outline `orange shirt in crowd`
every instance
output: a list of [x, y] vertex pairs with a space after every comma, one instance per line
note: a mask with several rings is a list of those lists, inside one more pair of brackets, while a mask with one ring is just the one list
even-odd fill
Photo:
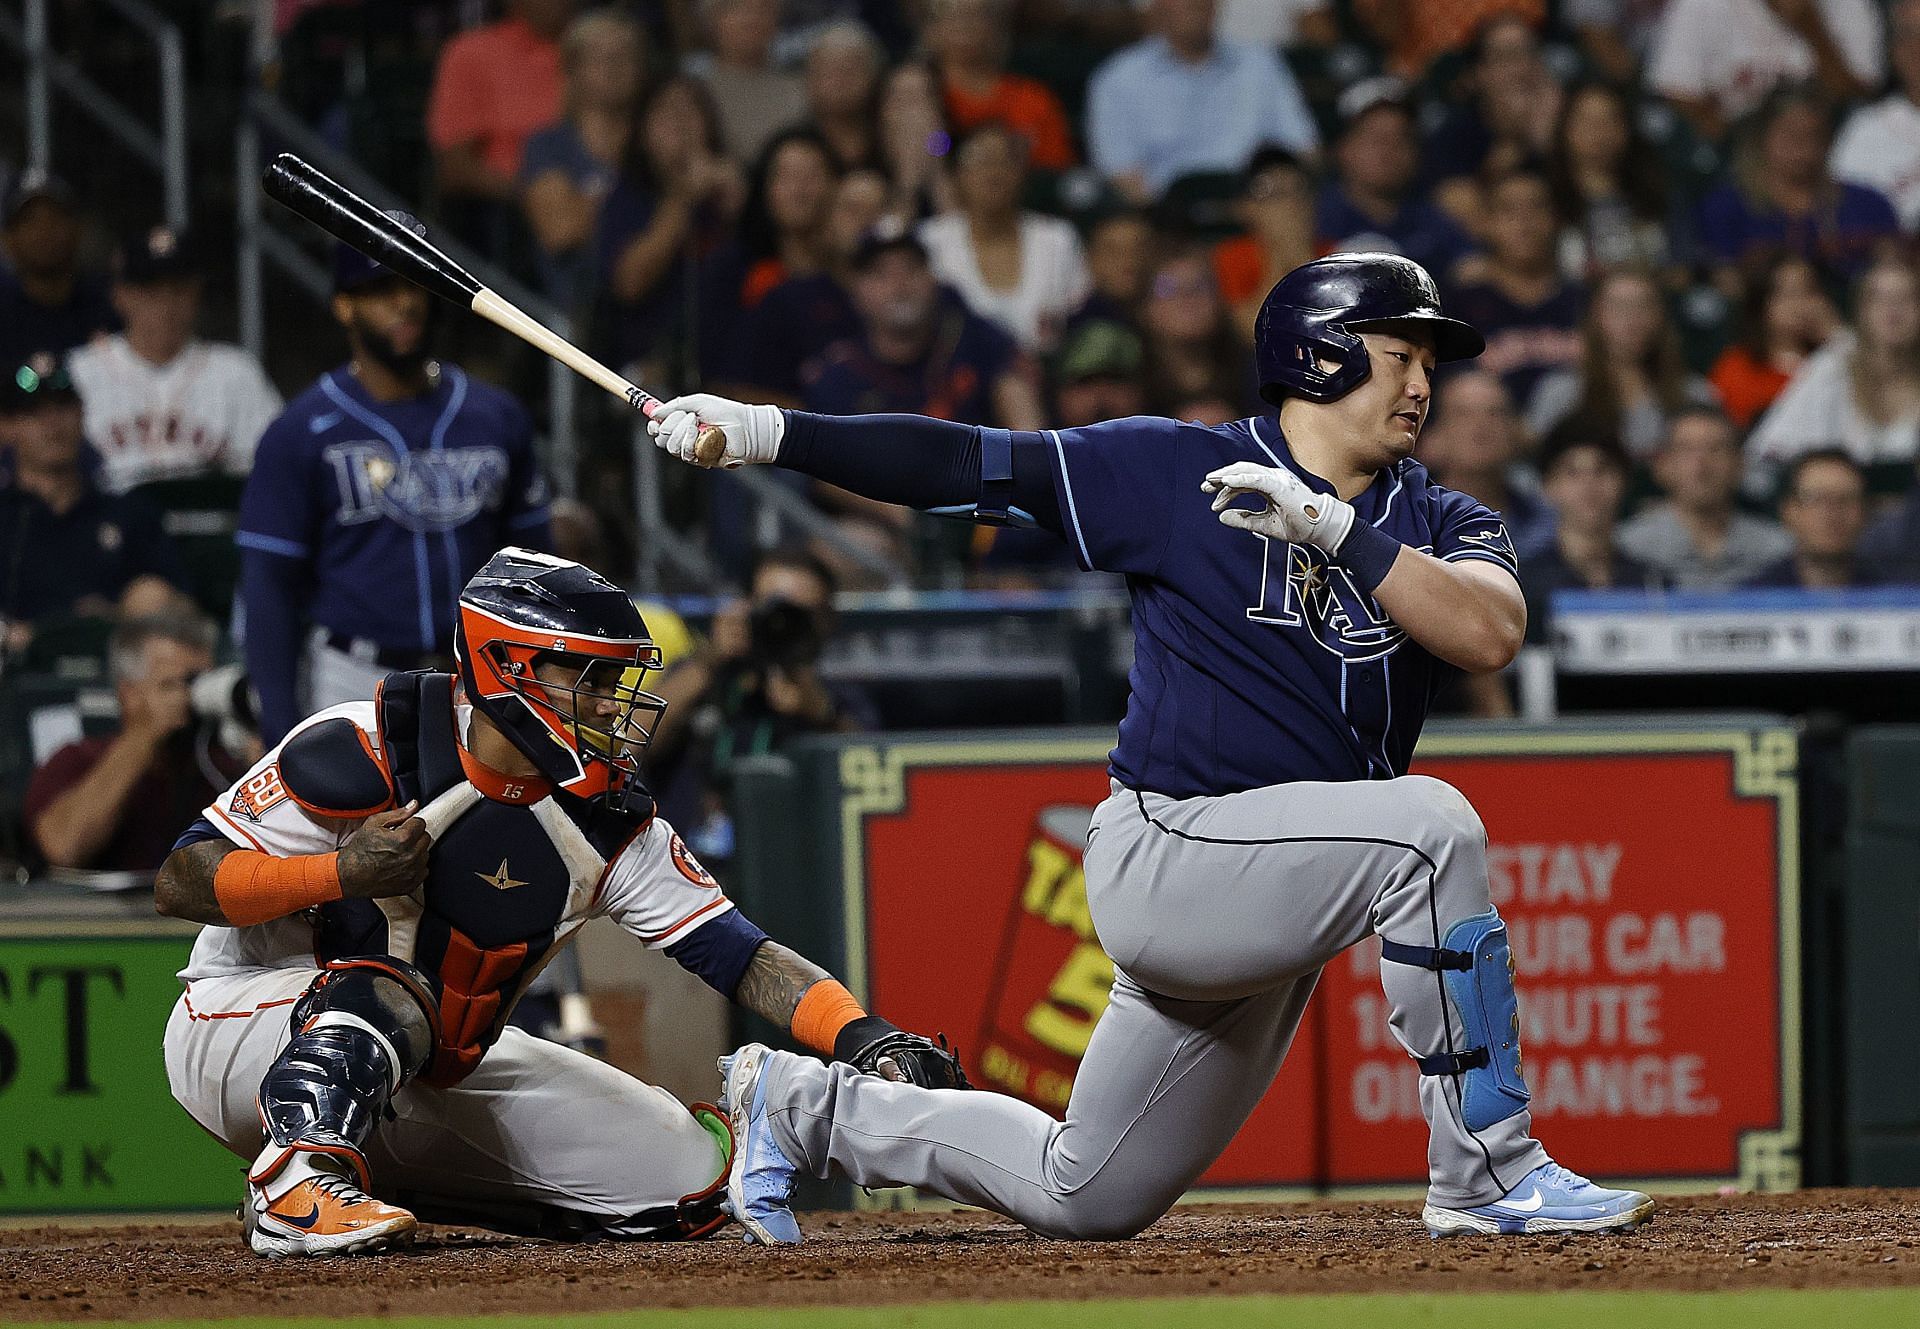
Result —
[[532, 134], [562, 119], [564, 78], [559, 47], [519, 19], [507, 19], [454, 36], [444, 47], [437, 69], [427, 117], [428, 138], [437, 151], [465, 144], [477, 145], [486, 163], [502, 176], [517, 178], [524, 144]]
[[1735, 345], [1726, 349], [1715, 362], [1709, 376], [1711, 384], [1718, 392], [1727, 415], [1741, 429], [1747, 429], [1782, 391], [1790, 378], [1789, 374], [1755, 358], [1745, 346]]
[[1223, 299], [1230, 305], [1238, 306], [1256, 294], [1264, 295], [1265, 261], [1263, 252], [1253, 235], [1242, 235], [1219, 242], [1214, 248], [1212, 257], [1216, 283]]
[[1546, 0], [1402, 0], [1355, 0], [1355, 12], [1364, 21], [1381, 16], [1384, 11], [1398, 11], [1398, 37], [1388, 53], [1388, 69], [1409, 80], [1420, 77], [1438, 57], [1465, 47], [1483, 24], [1497, 15], [1515, 14], [1537, 28], [1546, 21]]
[[1039, 81], [1004, 73], [988, 92], [978, 96], [949, 83], [945, 91], [944, 105], [949, 124], [957, 137], [982, 124], [994, 121], [1003, 122], [1026, 138], [1030, 146], [1032, 166], [1049, 171], [1062, 171], [1074, 166], [1076, 158], [1066, 115], [1056, 96]]

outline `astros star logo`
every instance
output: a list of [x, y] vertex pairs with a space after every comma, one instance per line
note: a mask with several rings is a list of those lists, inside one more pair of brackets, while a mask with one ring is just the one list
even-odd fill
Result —
[[509, 876], [508, 861], [503, 859], [495, 873], [490, 875], [476, 870], [475, 875], [495, 889], [504, 891], [528, 884], [526, 881], [513, 879]]

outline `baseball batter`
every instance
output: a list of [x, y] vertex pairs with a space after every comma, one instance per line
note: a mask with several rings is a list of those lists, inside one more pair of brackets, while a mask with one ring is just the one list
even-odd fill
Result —
[[341, 704], [307, 720], [209, 807], [173, 850], [155, 884], [159, 911], [203, 923], [163, 1043], [172, 1093], [201, 1126], [251, 1162], [242, 1217], [247, 1244], [263, 1256], [376, 1251], [412, 1235], [418, 1214], [555, 1238], [703, 1236], [725, 1222], [719, 1192], [733, 1143], [725, 1121], [590, 1057], [505, 1024], [525, 988], [588, 919], [607, 916], [726, 995], [828, 1054], [923, 1084], [965, 1084], [948, 1053], [863, 1011], [841, 985], [743, 917], [663, 818], [637, 777], [637, 760], [666, 704], [641, 687], [661, 658], [630, 598], [580, 564], [513, 548], [493, 556], [463, 589], [454, 637], [459, 674], [392, 673], [371, 700]]
[[724, 427], [732, 463], [774, 462], [870, 497], [990, 521], [1030, 521], [1064, 536], [1083, 566], [1127, 576], [1135, 637], [1130, 700], [1110, 762], [1111, 796], [1095, 810], [1085, 865], [1089, 910], [1115, 971], [1111, 1000], [1083, 1059], [1063, 1122], [1010, 1097], [886, 1084], [752, 1044], [723, 1061], [725, 1101], [741, 1139], [728, 1182], [728, 1206], [758, 1241], [799, 1241], [789, 1199], [795, 1174], [842, 1174], [861, 1186], [912, 1185], [1007, 1214], [1045, 1236], [1118, 1239], [1141, 1231], [1167, 1210], [1223, 1150], [1275, 1078], [1323, 965], [1365, 936], [1379, 935], [1393, 1033], [1420, 1068], [1430, 1181], [1423, 1219], [1431, 1232], [1615, 1231], [1636, 1227], [1653, 1208], [1647, 1195], [1601, 1187], [1555, 1164], [1531, 1135], [1508, 935], [1490, 900], [1485, 831], [1467, 800], [1446, 783], [1405, 773], [1434, 692], [1453, 671], [1497, 671], [1518, 652], [1526, 620], [1512, 545], [1500, 518], [1470, 498], [1433, 484], [1411, 454], [1428, 409], [1434, 365], [1479, 354], [1480, 334], [1442, 313], [1432, 278], [1414, 262], [1388, 254], [1339, 254], [1301, 266], [1275, 286], [1258, 317], [1256, 351], [1264, 395], [1278, 413], [1210, 427], [1139, 416], [1071, 430], [1015, 433], [905, 416], [826, 418], [699, 395], [670, 401], [655, 430], [663, 448], [691, 460], [697, 420]]

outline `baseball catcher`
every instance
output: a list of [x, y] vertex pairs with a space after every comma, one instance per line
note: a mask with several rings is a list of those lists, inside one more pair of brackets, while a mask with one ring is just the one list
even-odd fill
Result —
[[951, 1054], [864, 1011], [839, 982], [750, 923], [655, 810], [635, 765], [665, 704], [642, 686], [661, 660], [641, 616], [625, 593], [577, 563], [513, 548], [491, 558], [459, 595], [455, 674], [391, 673], [371, 701], [339, 705], [307, 719], [204, 812], [174, 848], [155, 885], [159, 912], [203, 923], [164, 1040], [172, 1093], [203, 1128], [251, 1162], [242, 1217], [246, 1243], [263, 1256], [373, 1251], [410, 1238], [419, 1216], [559, 1239], [700, 1237], [724, 1223], [721, 1193], [734, 1143], [726, 1117], [705, 1104], [691, 1107], [611, 1066], [506, 1025], [525, 986], [588, 919], [604, 916], [816, 1051], [918, 1085], [964, 1086]]

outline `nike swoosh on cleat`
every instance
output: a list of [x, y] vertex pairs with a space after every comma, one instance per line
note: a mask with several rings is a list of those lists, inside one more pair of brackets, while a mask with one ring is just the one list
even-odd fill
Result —
[[320, 1213], [320, 1207], [315, 1205], [307, 1215], [300, 1217], [283, 1214], [277, 1214], [273, 1216], [290, 1225], [304, 1229], [311, 1229], [317, 1221]]
[[1536, 1188], [1527, 1201], [1508, 1199], [1499, 1202], [1500, 1207], [1511, 1209], [1524, 1213], [1533, 1213], [1538, 1211], [1543, 1207], [1544, 1199], [1540, 1191]]

